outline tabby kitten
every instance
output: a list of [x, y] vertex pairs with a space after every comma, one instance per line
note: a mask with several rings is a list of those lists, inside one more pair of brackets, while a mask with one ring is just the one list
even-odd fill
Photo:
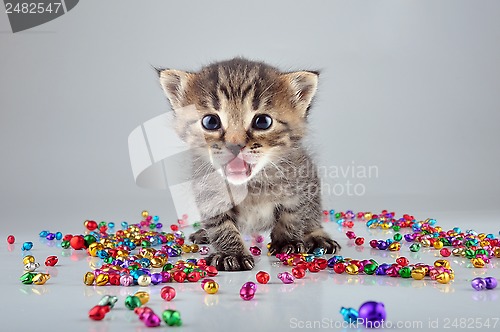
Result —
[[335, 253], [340, 247], [321, 227], [320, 185], [315, 166], [301, 142], [306, 133], [309, 108], [317, 88], [318, 74], [310, 71], [284, 72], [263, 63], [250, 61], [242, 58], [207, 65], [198, 72], [187, 72], [168, 69], [159, 71], [161, 85], [174, 111], [174, 125], [181, 138], [189, 144], [192, 154], [193, 188], [204, 228], [191, 235], [190, 240], [196, 243], [212, 243], [216, 252], [207, 257], [207, 263], [225, 271], [248, 270], [254, 267], [254, 259], [245, 248], [241, 234], [271, 230], [270, 254], [310, 251], [320, 246], [328, 253]]

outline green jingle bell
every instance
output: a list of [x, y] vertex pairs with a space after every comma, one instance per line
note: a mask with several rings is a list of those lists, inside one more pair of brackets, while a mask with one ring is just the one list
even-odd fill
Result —
[[378, 266], [378, 265], [371, 263], [364, 265], [364, 270], [363, 270], [365, 274], [369, 275], [373, 275], [375, 272]]
[[91, 245], [90, 244], [97, 242], [97, 240], [93, 235], [87, 234], [89, 235], [85, 235], [84, 238], [85, 245], [87, 248]]
[[421, 246], [419, 243], [413, 243], [410, 247], [410, 251], [414, 252], [418, 252], [420, 250]]
[[129, 309], [129, 310], [133, 310], [136, 308], [140, 307], [142, 304], [140, 299], [136, 296], [134, 296], [130, 295], [126, 297], [125, 302], [125, 307]]
[[465, 257], [469, 259], [475, 258], [476, 256], [475, 251], [471, 249], [467, 249], [465, 252]]
[[27, 272], [20, 277], [20, 281], [24, 284], [32, 284], [33, 282], [33, 278], [38, 274], [36, 273]]
[[168, 309], [163, 312], [162, 317], [166, 324], [170, 326], [181, 326], [182, 324], [182, 322], [179, 311], [173, 310]]
[[410, 267], [406, 266], [404, 267], [403, 267], [398, 271], [399, 275], [403, 278], [409, 278], [411, 277], [411, 273], [412, 271]]

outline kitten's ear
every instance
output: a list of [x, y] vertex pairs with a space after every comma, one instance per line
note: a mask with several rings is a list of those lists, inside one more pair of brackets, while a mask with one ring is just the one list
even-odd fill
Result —
[[297, 72], [287, 73], [282, 75], [291, 92], [291, 100], [292, 106], [302, 112], [306, 115], [308, 109], [315, 94], [317, 89], [319, 73], [310, 71], [299, 71]]
[[168, 69], [163, 70], [158, 70], [161, 85], [174, 110], [182, 107], [188, 86], [193, 74], [187, 72], [176, 70]]

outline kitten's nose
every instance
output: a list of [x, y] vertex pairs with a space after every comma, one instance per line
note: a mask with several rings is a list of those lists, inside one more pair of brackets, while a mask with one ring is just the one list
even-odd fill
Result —
[[234, 156], [237, 156], [240, 152], [244, 146], [239, 144], [226, 144], [226, 146], [231, 152]]

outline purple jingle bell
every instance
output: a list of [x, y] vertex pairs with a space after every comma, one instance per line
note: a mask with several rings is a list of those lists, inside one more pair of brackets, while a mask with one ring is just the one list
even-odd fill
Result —
[[380, 250], [386, 250], [388, 248], [388, 244], [384, 241], [383, 242], [382, 240], [378, 242], [378, 244], [377, 248]]
[[486, 286], [486, 281], [482, 278], [481, 277], [477, 277], [472, 280], [471, 283], [472, 288], [473, 288], [477, 291], [483, 290], [485, 289], [487, 285]]
[[161, 273], [152, 273], [151, 276], [151, 282], [154, 286], [155, 285], [162, 283], [163, 279]]
[[412, 234], [405, 234], [404, 237], [405, 241], [409, 242], [413, 242], [414, 240]]
[[496, 288], [498, 283], [496, 278], [492, 277], [486, 277], [485, 279], [484, 277], [485, 287], [488, 289], [492, 289]]
[[167, 247], [166, 252], [169, 257], [176, 257], [178, 256], [177, 252], [174, 248], [170, 247]]
[[360, 306], [358, 312], [358, 316], [362, 321], [365, 326], [369, 328], [377, 327], [381, 326], [382, 322], [386, 319], [386, 313], [384, 304], [380, 302], [369, 301], [364, 303]]
[[331, 257], [329, 260], [328, 258], [327, 264], [328, 268], [333, 268], [334, 264], [335, 266], [336, 260], [337, 262], [336, 256]]
[[378, 275], [386, 275], [386, 271], [390, 266], [389, 264], [385, 263], [384, 263], [380, 265], [376, 268], [375, 274]]
[[280, 273], [276, 276], [285, 284], [289, 284], [294, 283], [295, 278], [294, 277], [293, 275], [288, 272], [284, 272]]

